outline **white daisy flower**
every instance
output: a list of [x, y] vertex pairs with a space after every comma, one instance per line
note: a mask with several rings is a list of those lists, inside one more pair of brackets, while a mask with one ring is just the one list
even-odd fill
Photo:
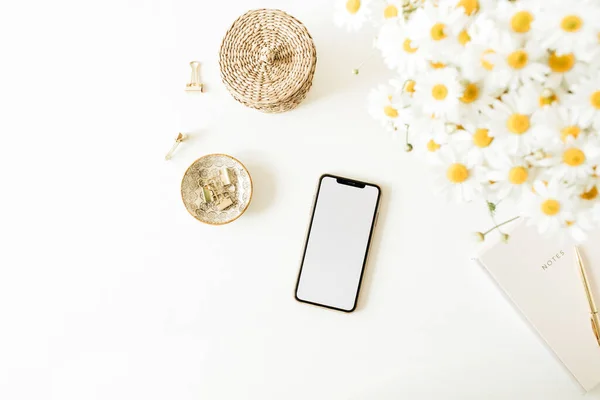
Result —
[[552, 51], [544, 57], [544, 59], [550, 69], [550, 73], [545, 83], [547, 87], [554, 89], [559, 88], [563, 85], [567, 88], [580, 81], [587, 75], [590, 70], [589, 65], [586, 60], [578, 59], [573, 53], [569, 53], [561, 55], [556, 54], [556, 52]]
[[497, 100], [493, 103], [493, 108], [485, 113], [489, 118], [489, 128], [496, 138], [504, 147], [509, 156], [528, 154], [536, 147], [536, 132], [539, 127], [537, 123], [536, 112], [540, 112], [535, 105], [535, 95], [529, 91], [522, 90], [520, 91], [512, 91], [502, 96], [501, 101]]
[[593, 203], [594, 204], [599, 202], [597, 201], [599, 192], [600, 182], [599, 178], [597, 176], [593, 176], [586, 182], [582, 184], [577, 186], [577, 192], [579, 195], [579, 197], [585, 205], [589, 206]]
[[480, 17], [484, 13], [495, 10], [497, 8], [498, 2], [497, 0], [459, 0], [456, 7], [462, 7], [465, 14], [469, 16], [475, 16]]
[[587, 236], [586, 232], [596, 229], [594, 222], [594, 206], [600, 204], [597, 200], [598, 196], [598, 179], [594, 178], [586, 183], [587, 184], [577, 186], [575, 194], [579, 195], [573, 200], [576, 205], [573, 219], [566, 222], [566, 233], [577, 241], [580, 242], [586, 240]]
[[395, 70], [399, 73], [413, 77], [420, 71], [424, 70], [427, 66], [427, 62], [409, 37], [406, 28], [403, 24], [387, 24], [382, 27], [376, 40], [375, 45], [381, 52], [385, 63], [389, 68]]
[[523, 213], [529, 217], [529, 225], [537, 224], [538, 230], [541, 234], [554, 233], [567, 226], [567, 221], [574, 221], [574, 207], [572, 199], [572, 190], [565, 185], [556, 180], [550, 181], [547, 185], [543, 182], [538, 180], [533, 184], [533, 191], [525, 198]]
[[560, 105], [555, 105], [546, 108], [541, 112], [536, 113], [534, 122], [543, 126], [543, 129], [538, 129], [535, 133], [539, 141], [538, 145], [546, 149], [550, 149], [566, 142], [568, 137], [578, 138], [580, 134], [586, 134], [587, 124], [584, 124], [577, 109]]
[[521, 38], [526, 38], [530, 36], [532, 23], [537, 15], [540, 14], [540, 1], [526, 0], [528, 1], [504, 1], [496, 2], [496, 6], [493, 10], [489, 10], [489, 14], [495, 19], [499, 29], [509, 32], [516, 37]]
[[493, 182], [490, 187], [494, 194], [496, 200], [502, 200], [507, 198], [518, 201], [531, 192], [533, 184], [536, 178], [536, 170], [531, 167], [522, 157], [509, 157], [503, 154], [502, 156], [492, 157], [490, 164], [490, 171], [488, 175], [488, 179]]
[[576, 243], [581, 243], [587, 240], [588, 236], [588, 232], [593, 230], [596, 228], [593, 222], [593, 215], [591, 209], [582, 209], [580, 210], [576, 210], [572, 219], [567, 221], [564, 228], [564, 233], [571, 237]]
[[567, 221], [566, 232], [577, 241], [581, 242], [586, 239], [586, 232], [595, 229], [596, 227], [594, 223], [594, 206], [600, 204], [597, 200], [598, 198], [598, 178], [594, 177], [584, 184], [576, 186], [576, 190], [575, 194], [579, 197], [574, 199], [574, 201], [577, 205], [573, 221]]
[[567, 104], [569, 97], [568, 92], [561, 87], [551, 88], [537, 82], [532, 81], [524, 85], [524, 91], [534, 93], [532, 100], [536, 103], [536, 107], [543, 108], [554, 105], [563, 105]]
[[458, 34], [464, 29], [467, 19], [462, 8], [456, 8], [453, 2], [447, 1], [437, 4], [428, 1], [420, 8], [415, 11], [408, 23], [409, 35], [415, 44], [428, 60], [438, 62], [446, 62], [455, 57], [461, 46], [458, 40]]
[[406, 95], [403, 95], [398, 89], [388, 85], [380, 85], [371, 91], [368, 97], [368, 110], [372, 117], [381, 122], [383, 126], [390, 130], [402, 127], [411, 123], [412, 117], [412, 110], [407, 102]]
[[[494, 136], [487, 128], [482, 118], [477, 118], [463, 123], [462, 128], [451, 136], [451, 140], [462, 146], [466, 149], [468, 160], [475, 164], [487, 164], [491, 158], [495, 157], [498, 151], [498, 143], [494, 143]], [[470, 121], [476, 121], [475, 123]]]
[[372, 12], [371, 10], [372, 0], [336, 0], [334, 16], [334, 22], [336, 26], [345, 28], [351, 31], [355, 31], [361, 28], [366, 21], [370, 18]]
[[489, 75], [489, 71], [493, 66], [482, 57], [494, 51], [490, 47], [490, 43], [496, 43], [500, 34], [495, 23], [492, 19], [478, 16], [469, 27], [466, 32], [467, 37], [465, 37], [463, 32], [459, 33], [459, 42], [464, 46], [462, 51], [457, 53], [453, 61], [459, 66], [463, 77], [468, 80], [473, 82], [482, 80]]
[[[479, 31], [483, 28], [488, 28], [494, 25], [492, 24], [487, 24], [486, 19], [478, 16], [477, 18], [469, 18], [465, 21], [464, 26], [457, 35], [456, 39], [463, 48], [463, 52], [466, 49], [468, 44], [472, 42], [472, 35], [481, 36]], [[457, 5], [457, 7], [461, 7], [464, 13], [469, 16], [477, 13], [479, 9], [479, 0], [460, 0]], [[455, 54], [454, 57], [450, 57], [450, 61], [456, 64], [461, 61], [461, 57], [455, 57], [459, 54]]]
[[540, 48], [547, 48], [554, 49], [557, 55], [573, 54], [578, 57], [584, 57], [589, 52], [590, 48], [598, 43], [598, 34], [600, 19], [600, 9], [597, 2], [585, 1], [544, 0], [544, 12], [539, 14], [532, 24], [535, 35], [538, 39]]
[[400, 75], [400, 79], [392, 79], [389, 83], [393, 86], [399, 91], [408, 97], [412, 97], [415, 92], [416, 81], [410, 78], [405, 75]]
[[446, 146], [450, 138], [445, 120], [437, 118], [420, 117], [422, 118], [415, 118], [409, 127], [408, 136], [409, 140], [414, 146], [414, 150], [418, 153], [425, 154], [428, 160], [431, 161], [438, 157], [440, 149]]
[[581, 118], [584, 123], [590, 122], [596, 130], [600, 130], [600, 70], [592, 75], [590, 79], [583, 81], [572, 88], [573, 93], [572, 100], [572, 106], [577, 108], [581, 113]]
[[533, 80], [539, 82], [544, 81], [546, 75], [549, 71], [549, 67], [538, 61], [544, 55], [544, 49], [533, 41], [529, 41], [522, 47], [522, 41], [508, 35], [502, 35], [497, 42], [492, 44], [492, 50], [482, 55], [485, 64], [484, 68], [488, 69], [489, 79], [486, 83], [490, 84], [493, 88], [502, 87], [517, 88], [522, 84]]
[[477, 0], [459, 0], [456, 5], [457, 7], [462, 8], [462, 12], [467, 16], [471, 16], [477, 13], [480, 9], [480, 2]]
[[570, 183], [583, 182], [587, 180], [593, 175], [594, 171], [600, 160], [600, 143], [596, 137], [582, 134], [576, 138], [570, 135], [566, 136], [565, 142], [557, 148], [553, 157], [548, 159], [543, 160], [540, 164], [550, 166], [552, 169], [547, 172], [552, 176]]
[[470, 201], [481, 195], [484, 189], [482, 182], [484, 182], [487, 172], [483, 167], [475, 165], [467, 160], [466, 153], [460, 149], [453, 146], [448, 146], [440, 150], [439, 158], [437, 159], [438, 167], [438, 172], [435, 181], [436, 191], [443, 194], [457, 201]]
[[454, 122], [459, 121], [459, 99], [463, 93], [462, 87], [458, 81], [458, 71], [453, 68], [447, 67], [445, 68], [435, 69], [427, 73], [420, 75], [415, 86], [414, 103], [425, 115], [429, 115], [437, 118], [439, 117], [446, 118]]
[[482, 111], [486, 112], [494, 101], [496, 96], [489, 92], [489, 88], [485, 85], [483, 81], [477, 82], [464, 82], [463, 87], [464, 89], [461, 97], [459, 98], [460, 102], [460, 121], [473, 121], [479, 118]]
[[404, 20], [403, 12], [403, 8], [404, 0], [376, 0], [373, 5], [373, 12], [375, 19], [378, 24], [382, 24], [395, 23]]

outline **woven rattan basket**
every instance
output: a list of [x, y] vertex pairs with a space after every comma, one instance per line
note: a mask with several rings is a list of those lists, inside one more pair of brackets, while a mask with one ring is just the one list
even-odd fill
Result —
[[233, 97], [244, 105], [269, 113], [285, 112], [294, 108], [305, 98], [311, 86], [316, 64], [316, 52], [314, 43], [308, 31], [300, 21], [280, 10], [268, 9], [260, 9], [247, 12], [236, 20], [226, 34], [221, 45], [219, 60], [222, 80]]

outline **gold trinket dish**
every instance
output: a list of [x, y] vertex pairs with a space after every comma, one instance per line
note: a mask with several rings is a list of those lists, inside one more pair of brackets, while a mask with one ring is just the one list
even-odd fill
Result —
[[188, 212], [195, 218], [204, 223], [212, 225], [221, 225], [229, 223], [240, 217], [245, 211], [249, 205], [252, 197], [253, 186], [249, 172], [241, 162], [230, 156], [223, 154], [211, 154], [202, 157], [193, 162], [186, 171], [181, 182], [181, 193], [183, 202]]

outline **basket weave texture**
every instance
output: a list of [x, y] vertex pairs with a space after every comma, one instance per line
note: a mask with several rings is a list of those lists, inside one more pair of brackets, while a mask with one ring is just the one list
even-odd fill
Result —
[[284, 112], [295, 108], [306, 96], [311, 86], [317, 59], [314, 43], [308, 31], [300, 21], [280, 10], [270, 9], [250, 10], [238, 18], [227, 32], [222, 42], [219, 55], [221, 78], [228, 90], [235, 99], [245, 105], [269, 113]]

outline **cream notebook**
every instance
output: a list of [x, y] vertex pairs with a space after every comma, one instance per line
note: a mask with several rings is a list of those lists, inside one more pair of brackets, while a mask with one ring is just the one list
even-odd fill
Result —
[[[498, 243], [483, 251], [477, 260], [482, 264], [534, 327], [585, 390], [589, 391], [600, 384], [600, 347], [595, 337], [590, 318], [590, 310], [576, 259], [573, 245], [565, 241], [540, 237], [534, 228], [521, 223], [511, 233], [511, 237], [508, 243]], [[589, 240], [579, 248], [585, 264], [596, 303], [600, 305], [600, 232], [591, 236]]]

